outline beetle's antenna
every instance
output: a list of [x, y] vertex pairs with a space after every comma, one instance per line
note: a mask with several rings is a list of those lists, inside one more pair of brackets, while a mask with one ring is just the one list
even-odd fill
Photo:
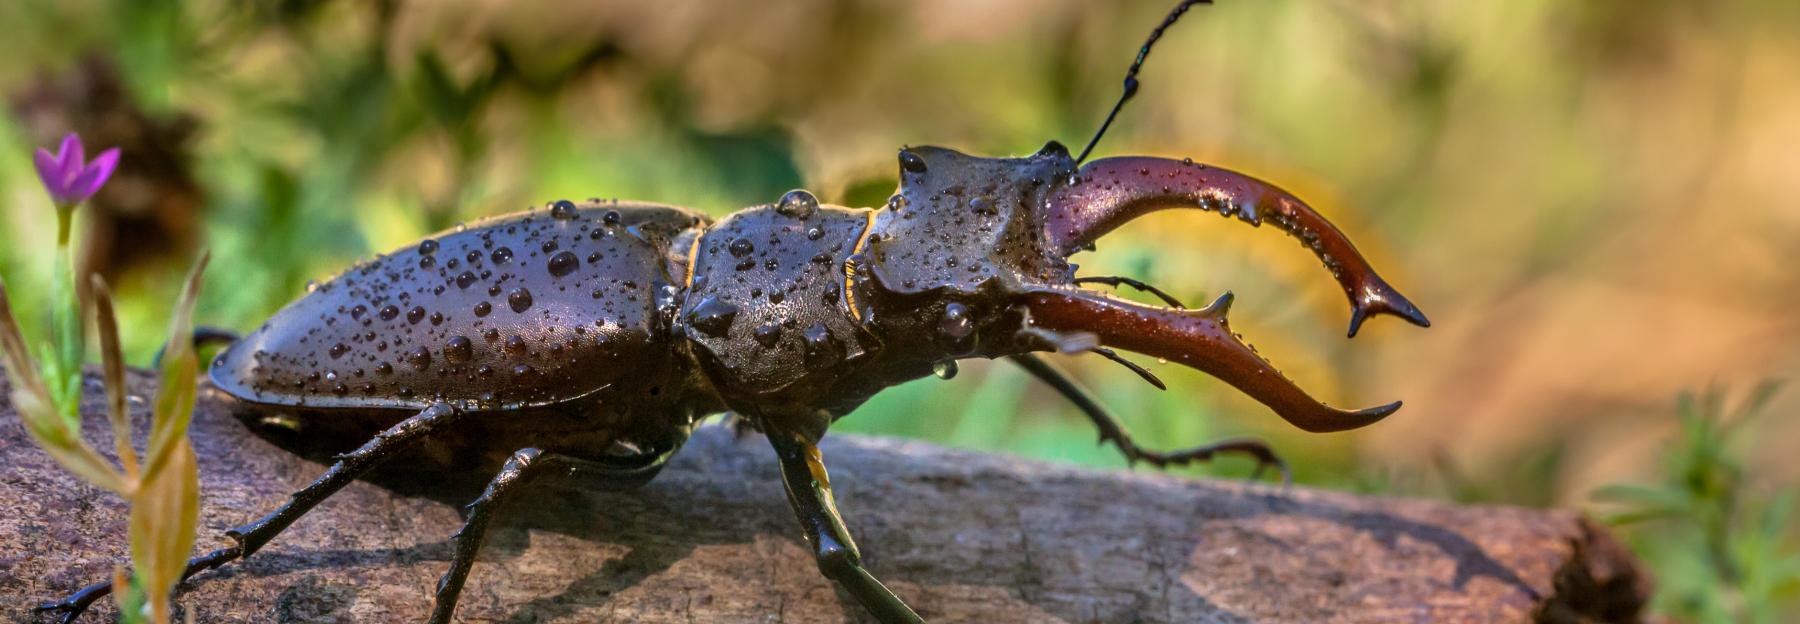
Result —
[[1123, 92], [1098, 130], [1076, 159], [1077, 163], [1084, 162], [1100, 139], [1107, 131], [1122, 108], [1137, 92], [1139, 85], [1137, 75], [1155, 43], [1161, 38], [1165, 30], [1175, 23], [1195, 4], [1211, 4], [1213, 0], [1182, 0], [1149, 35], [1126, 74], [1123, 84]]

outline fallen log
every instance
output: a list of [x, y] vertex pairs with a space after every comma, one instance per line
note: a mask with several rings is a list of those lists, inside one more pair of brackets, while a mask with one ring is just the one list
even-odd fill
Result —
[[[1579, 513], [1361, 496], [1267, 484], [1202, 480], [1142, 472], [1096, 471], [889, 439], [836, 435], [823, 445], [840, 501], [870, 570], [933, 622], [1554, 621], [1634, 621], [1649, 594], [1649, 580], [1629, 552]], [[603, 493], [549, 483], [504, 512], [465, 590], [458, 619], [467, 622], [866, 622], [863, 612], [817, 573], [789, 510], [766, 441], [718, 426], [703, 427], [661, 476], [637, 492]], [[421, 622], [450, 555], [449, 536], [461, 525], [455, 496], [359, 482], [345, 489], [249, 560], [195, 577], [178, 599], [200, 622]], [[126, 558], [125, 509], [116, 497], [76, 481], [30, 443], [10, 405], [0, 410], [0, 620], [33, 621], [28, 607], [101, 579]], [[203, 483], [201, 550], [227, 544], [221, 532], [270, 510], [321, 472], [321, 465], [286, 453], [253, 434], [205, 391], [192, 425]], [[106, 449], [99, 382], [89, 383], [90, 439]], [[82, 621], [112, 621], [110, 599]], [[151, 397], [151, 380], [133, 374], [134, 394]]]

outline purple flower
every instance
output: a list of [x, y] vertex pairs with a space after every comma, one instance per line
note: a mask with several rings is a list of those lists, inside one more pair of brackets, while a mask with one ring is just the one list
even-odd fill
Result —
[[69, 209], [91, 197], [108, 179], [115, 170], [119, 155], [119, 148], [111, 148], [102, 152], [91, 162], [85, 161], [84, 148], [80, 139], [76, 134], [70, 133], [63, 140], [58, 150], [54, 155], [41, 147], [35, 151], [35, 164], [41, 181], [55, 203], [65, 209]]

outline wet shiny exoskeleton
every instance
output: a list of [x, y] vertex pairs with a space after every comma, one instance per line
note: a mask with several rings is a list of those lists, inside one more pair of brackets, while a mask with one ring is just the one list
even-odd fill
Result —
[[[1425, 316], [1377, 274], [1336, 227], [1287, 192], [1249, 176], [1184, 160], [1134, 156], [1083, 162], [1093, 140], [1079, 158], [1054, 141], [1027, 157], [985, 158], [936, 147], [904, 148], [898, 155], [899, 191], [880, 209], [828, 206], [801, 190], [713, 221], [683, 207], [599, 200], [551, 202], [542, 208], [461, 226], [354, 267], [314, 288], [216, 357], [209, 377], [253, 426], [333, 455], [326, 473], [267, 516], [229, 532], [237, 544], [192, 560], [188, 575], [250, 555], [333, 492], [396, 454], [427, 458], [424, 469], [494, 475], [470, 508], [449, 570], [438, 584], [432, 622], [448, 622], [494, 513], [534, 478], [546, 474], [579, 474], [598, 487], [630, 487], [650, 480], [703, 417], [729, 411], [767, 436], [780, 464], [789, 500], [821, 570], [883, 622], [919, 622], [919, 616], [868, 572], [838, 512], [817, 444], [831, 424], [886, 387], [935, 373], [946, 376], [962, 358], [1010, 358], [1073, 402], [1128, 459], [1161, 466], [1244, 452], [1263, 465], [1282, 465], [1265, 444], [1241, 439], [1166, 453], [1142, 449], [1095, 400], [1035, 352], [1096, 353], [1124, 364], [1160, 387], [1154, 375], [1113, 352], [1114, 346], [1185, 365], [1227, 381], [1302, 430], [1326, 432], [1368, 426], [1396, 410], [1399, 402], [1355, 411], [1325, 407], [1285, 377], [1230, 330], [1230, 293], [1196, 310], [1135, 279], [1080, 275], [1069, 259], [1124, 222], [1163, 208], [1198, 208], [1250, 226], [1272, 225], [1314, 253], [1344, 289], [1351, 305], [1350, 335], [1369, 317], [1387, 313], [1425, 327]], [[1136, 286], [1163, 297], [1168, 307], [1139, 304], [1080, 287], [1085, 284]], [[45, 607], [72, 618], [111, 589], [102, 582]], [[1148, 42], [1127, 75], [1125, 100], [1131, 97]], [[1150, 43], [1194, 2], [1188, 0], [1171, 12]]]

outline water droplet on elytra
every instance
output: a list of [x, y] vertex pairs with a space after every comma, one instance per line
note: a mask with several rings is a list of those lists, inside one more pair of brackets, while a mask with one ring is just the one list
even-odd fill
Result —
[[553, 218], [561, 220], [567, 220], [577, 218], [578, 212], [576, 205], [570, 201], [565, 199], [554, 202], [551, 206], [550, 213]]
[[522, 313], [530, 308], [533, 303], [532, 295], [526, 288], [517, 288], [508, 293], [508, 303], [510, 308], [517, 313]]
[[580, 263], [576, 255], [569, 251], [563, 251], [556, 254], [549, 259], [547, 265], [548, 270], [551, 275], [557, 277], [565, 276], [574, 271], [578, 268]]
[[406, 355], [407, 363], [417, 370], [424, 370], [430, 366], [431, 360], [430, 351], [424, 347], [420, 346], [415, 348]]
[[447, 341], [444, 351], [446, 360], [452, 363], [466, 362], [472, 358], [472, 342], [464, 336], [454, 336]]

